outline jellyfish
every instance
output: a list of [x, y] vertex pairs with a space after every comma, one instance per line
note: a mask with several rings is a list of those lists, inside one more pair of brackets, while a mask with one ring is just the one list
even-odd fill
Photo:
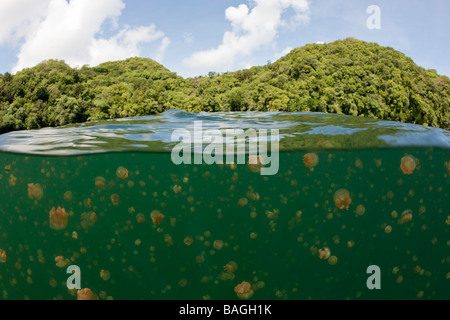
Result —
[[81, 215], [81, 221], [80, 223], [82, 228], [85, 229], [92, 226], [97, 222], [98, 218], [96, 213], [91, 211], [92, 212], [83, 212]]
[[238, 202], [238, 205], [242, 207], [246, 206], [248, 203], [248, 199], [246, 198], [240, 198]]
[[260, 155], [249, 155], [248, 162], [248, 166], [251, 171], [255, 173], [256, 173], [260, 172], [261, 166], [262, 168], [265, 164], [265, 161], [263, 157]]
[[6, 252], [2, 249], [0, 249], [0, 263], [6, 263], [7, 259], [7, 257]]
[[87, 288], [85, 288], [77, 291], [77, 300], [98, 300], [98, 296], [93, 293], [91, 289]]
[[112, 194], [111, 196], [111, 200], [114, 206], [118, 206], [119, 204], [119, 195], [116, 194]]
[[386, 234], [390, 234], [392, 231], [392, 227], [389, 225], [388, 224], [385, 228], [385, 232]]
[[60, 268], [64, 268], [68, 265], [70, 264], [70, 260], [68, 259], [66, 259], [62, 256], [58, 256], [55, 258], [56, 266]]
[[407, 154], [401, 159], [401, 163], [400, 167], [403, 173], [407, 175], [411, 175], [415, 169], [417, 164], [418, 164], [418, 159], [412, 156]]
[[329, 265], [333, 265], [337, 264], [338, 260], [339, 259], [335, 256], [330, 256], [328, 260]]
[[108, 281], [110, 279], [111, 275], [111, 273], [107, 270], [102, 269], [100, 273], [100, 277], [105, 281]]
[[408, 210], [410, 209], [406, 210], [401, 214], [400, 218], [404, 224], [405, 223], [406, 223], [412, 220], [413, 216], [412, 215], [412, 210]]
[[193, 237], [188, 235], [188, 237], [187, 235], [184, 239], [184, 243], [189, 246], [193, 243], [194, 240]]
[[43, 195], [43, 190], [40, 184], [35, 184], [31, 183], [29, 184], [28, 185], [28, 195], [31, 200], [35, 199], [38, 200], [42, 199]]
[[95, 184], [98, 188], [103, 189], [105, 185], [105, 178], [100, 176], [99, 176], [95, 178]]
[[66, 228], [68, 223], [68, 215], [65, 210], [64, 208], [58, 207], [56, 210], [53, 206], [49, 214], [50, 223], [50, 227], [55, 230], [62, 230]]
[[319, 258], [323, 260], [327, 260], [330, 256], [330, 252], [331, 253], [329, 248], [327, 247], [322, 248], [324, 249], [319, 249]]
[[352, 201], [348, 190], [344, 189], [340, 189], [336, 191], [334, 195], [334, 200], [335, 204], [338, 209], [348, 209]]
[[128, 178], [128, 170], [125, 168], [121, 166], [117, 168], [116, 172], [116, 176], [121, 179], [125, 179]]
[[17, 182], [17, 177], [15, 177], [15, 176], [11, 174], [9, 179], [9, 183], [11, 186], [15, 186]]
[[364, 206], [360, 204], [360, 206], [359, 204], [356, 208], [356, 213], [359, 217], [360, 216], [364, 215], [365, 211], [365, 207]]
[[158, 225], [162, 223], [163, 222], [165, 217], [162, 213], [157, 210], [155, 210], [151, 212], [151, 218], [153, 222], [154, 225]]
[[70, 191], [66, 191], [64, 194], [64, 200], [68, 202], [72, 201], [73, 197], [73, 193]]
[[237, 270], [238, 266], [236, 262], [232, 261], [228, 262], [224, 267], [224, 270], [228, 272], [229, 273], [233, 273]]
[[308, 168], [312, 169], [318, 164], [319, 160], [318, 155], [315, 153], [307, 153], [303, 158], [304, 165]]
[[242, 299], [246, 299], [250, 298], [253, 294], [253, 289], [252, 291], [250, 283], [243, 281], [243, 282], [235, 286], [234, 290], [237, 294], [238, 297]]
[[145, 223], [146, 219], [145, 220], [145, 215], [143, 213], [139, 213], [136, 215], [136, 219], [139, 224], [141, 224]]
[[450, 176], [450, 160], [449, 162], [445, 162], [444, 164], [448, 171], [448, 175]]
[[223, 248], [224, 242], [221, 240], [215, 240], [213, 244], [214, 248], [218, 250], [221, 250]]

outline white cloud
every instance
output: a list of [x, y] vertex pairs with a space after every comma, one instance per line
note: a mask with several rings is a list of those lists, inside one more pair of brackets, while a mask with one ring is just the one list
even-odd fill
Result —
[[[225, 16], [231, 23], [232, 30], [225, 32], [222, 42], [217, 48], [197, 52], [182, 62], [187, 66], [193, 68], [197, 68], [203, 71], [210, 70], [224, 71], [232, 68], [236, 59], [251, 55], [254, 52], [266, 46], [270, 46], [276, 39], [280, 28], [289, 24], [294, 27], [300, 23], [307, 23], [309, 18], [309, 5], [308, 0], [250, 0], [254, 6], [250, 9], [246, 4], [241, 4], [237, 7], [230, 7], [226, 9]], [[283, 20], [282, 15], [289, 9], [293, 9], [294, 13], [293, 17], [288, 21]]]
[[[156, 42], [158, 47], [157, 58], [162, 61], [165, 50], [170, 42], [163, 32], [157, 29], [154, 25], [135, 27], [125, 26], [117, 30], [115, 34], [106, 39], [103, 35], [105, 21], [110, 23], [118, 28], [118, 19], [125, 7], [124, 0], [72, 0], [68, 2], [64, 0], [2, 0], [0, 7], [0, 44], [8, 42], [22, 43], [20, 49], [16, 66], [12, 69], [14, 73], [24, 68], [33, 66], [46, 59], [62, 59], [72, 66], [80, 66], [85, 64], [96, 65], [102, 62], [118, 60], [141, 55], [141, 45]], [[24, 13], [19, 10], [25, 8]], [[15, 19], [8, 19], [11, 15]]]
[[0, 45], [10, 42], [17, 42], [17, 40], [23, 37], [35, 27], [37, 21], [43, 17], [48, 6], [51, 0], [42, 0], [38, 1], [34, 0], [2, 0], [0, 3]]

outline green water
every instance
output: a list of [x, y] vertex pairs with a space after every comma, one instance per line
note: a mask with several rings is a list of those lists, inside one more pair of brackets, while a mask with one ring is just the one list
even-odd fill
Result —
[[[445, 163], [450, 161], [449, 148], [397, 147], [345, 150], [314, 150], [320, 159], [313, 171], [305, 166], [302, 159], [309, 150], [281, 151], [278, 173], [270, 177], [253, 172], [247, 165], [174, 165], [168, 152], [133, 152], [129, 151], [59, 156], [25, 153], [0, 153], [0, 247], [8, 257], [0, 266], [0, 299], [76, 299], [76, 291], [67, 289], [68, 265], [77, 265], [81, 271], [81, 288], [89, 288], [101, 299], [239, 299], [234, 288], [244, 281], [252, 285], [253, 293], [250, 299], [267, 300], [290, 299], [450, 299], [450, 264], [449, 211], [450, 175]], [[49, 213], [54, 206], [64, 208], [69, 216], [67, 225], [62, 231], [50, 228]], [[381, 289], [368, 290], [367, 283], [369, 265], [379, 265]], [[351, 199], [348, 210], [336, 208], [333, 196], [340, 189], [348, 189]], [[400, 168], [401, 159], [408, 154], [419, 161], [412, 174], [404, 174]], [[30, 199], [27, 189], [29, 183], [40, 184], [44, 190], [42, 200]], [[156, 209], [165, 216], [161, 224], [154, 224], [150, 215]], [[121, 166], [129, 170], [127, 179], [118, 178], [115, 171]], [[61, 256], [68, 261], [64, 267], [58, 267], [55, 258]], [[82, 218], [93, 211], [97, 218], [88, 223]], [[329, 248], [330, 256], [322, 260], [318, 252]], [[95, 185], [96, 176], [106, 179], [103, 187]], [[404, 212], [412, 214], [412, 220], [403, 222], [401, 217]], [[111, 195], [118, 195], [120, 201], [113, 203]], [[227, 271], [230, 262], [238, 267]]]

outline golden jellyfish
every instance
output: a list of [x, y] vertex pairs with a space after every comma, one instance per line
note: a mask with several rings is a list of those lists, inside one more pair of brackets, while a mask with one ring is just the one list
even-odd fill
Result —
[[364, 206], [360, 204], [360, 206], [359, 204], [356, 208], [356, 211], [355, 211], [358, 216], [360, 216], [364, 215], [365, 211], [365, 207]]
[[405, 223], [406, 223], [412, 220], [413, 216], [412, 215], [412, 211], [410, 210], [406, 210], [401, 214], [400, 218], [404, 224]]
[[334, 200], [335, 204], [338, 209], [348, 209], [352, 201], [348, 190], [344, 189], [340, 189], [336, 191], [334, 195]]
[[151, 212], [151, 218], [153, 222], [154, 225], [158, 225], [162, 223], [163, 222], [165, 217], [162, 213], [157, 210], [155, 210]]
[[246, 206], [248, 203], [248, 199], [246, 198], [240, 198], [238, 202], [238, 205], [242, 207]]
[[93, 293], [91, 289], [87, 288], [85, 288], [77, 291], [77, 300], [98, 300], [98, 296]]
[[184, 239], [184, 243], [189, 246], [194, 242], [194, 241], [193, 237], [188, 235], [188, 237], [187, 235]]
[[0, 249], [0, 263], [6, 263], [7, 259], [7, 257], [6, 252], [2, 249]]
[[11, 174], [9, 179], [9, 183], [11, 186], [15, 186], [17, 182], [17, 178], [13, 175]]
[[98, 218], [96, 213], [91, 211], [92, 212], [83, 212], [81, 215], [81, 221], [80, 223], [82, 228], [85, 229], [92, 226], [97, 222]]
[[111, 200], [114, 206], [118, 206], [119, 204], [119, 195], [116, 194], [112, 194], [111, 196]]
[[319, 158], [317, 154], [315, 153], [307, 153], [303, 158], [304, 165], [308, 168], [312, 169], [313, 168], [318, 164], [319, 160]]
[[50, 227], [55, 230], [62, 230], [66, 228], [68, 223], [68, 215], [65, 210], [64, 208], [58, 207], [56, 210], [53, 206], [49, 214], [50, 223]]
[[450, 160], [449, 162], [445, 162], [444, 164], [448, 171], [448, 175], [450, 176]]
[[111, 273], [107, 270], [102, 269], [100, 273], [100, 277], [105, 281], [108, 281], [110, 279], [111, 275]]
[[235, 286], [234, 290], [237, 294], [238, 297], [242, 299], [246, 299], [250, 298], [253, 294], [253, 291], [249, 282], [243, 281], [243, 282]]
[[328, 263], [331, 265], [336, 265], [338, 261], [338, 258], [335, 256], [330, 256], [328, 260]]
[[70, 191], [66, 191], [64, 194], [64, 200], [68, 202], [72, 201], [73, 197], [73, 193]]
[[401, 163], [400, 167], [403, 173], [407, 175], [408, 175], [412, 174], [415, 169], [417, 164], [418, 164], [418, 159], [412, 156], [407, 154], [401, 159]]
[[223, 248], [224, 244], [225, 243], [221, 240], [215, 240], [213, 244], [214, 248], [218, 250], [221, 250]]
[[136, 215], [136, 219], [139, 224], [141, 224], [145, 223], [146, 219], [145, 220], [145, 215], [143, 213], [139, 213]]
[[70, 264], [70, 260], [68, 259], [66, 259], [62, 256], [57, 256], [55, 259], [56, 266], [60, 268], [64, 268], [68, 265]]
[[249, 155], [248, 162], [248, 166], [251, 171], [256, 173], [260, 172], [261, 166], [262, 168], [265, 164], [265, 162], [264, 158], [260, 155]]
[[116, 172], [116, 176], [121, 179], [125, 179], [128, 178], [128, 170], [125, 168], [121, 166], [117, 168]]
[[319, 252], [319, 258], [322, 260], [327, 260], [330, 256], [331, 253], [329, 248], [327, 247], [326, 247], [322, 249], [319, 249], [318, 254]]
[[28, 195], [31, 200], [35, 199], [38, 200], [42, 199], [43, 195], [43, 190], [40, 184], [35, 184], [31, 183], [29, 184], [28, 185]]
[[229, 273], [233, 273], [237, 270], [238, 266], [236, 262], [232, 261], [228, 262], [224, 267], [224, 270], [228, 272]]
[[105, 185], [106, 182], [104, 177], [99, 176], [95, 178], [95, 184], [98, 188], [103, 189]]

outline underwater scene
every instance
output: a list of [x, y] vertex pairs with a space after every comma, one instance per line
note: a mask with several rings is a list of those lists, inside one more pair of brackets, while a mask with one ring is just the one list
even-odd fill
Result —
[[[314, 113], [246, 112], [194, 113], [170, 110], [158, 115], [96, 122], [30, 131], [17, 131], [0, 136], [0, 300], [94, 299], [107, 300], [275, 300], [360, 299], [450, 299], [450, 132], [431, 127], [332, 114]], [[248, 147], [230, 155], [229, 143], [221, 149], [201, 137], [207, 129], [226, 134], [228, 129], [265, 133], [268, 145], [256, 144], [268, 154], [252, 154], [250, 145], [258, 139], [250, 135], [239, 141]], [[174, 156], [174, 151], [188, 132], [193, 133], [186, 146], [192, 143], [192, 154], [186, 149]], [[207, 160], [205, 150], [214, 151]], [[202, 131], [194, 133], [200, 122]], [[79, 288], [69, 287], [72, 280]], [[262, 168], [273, 168], [264, 174]]]

